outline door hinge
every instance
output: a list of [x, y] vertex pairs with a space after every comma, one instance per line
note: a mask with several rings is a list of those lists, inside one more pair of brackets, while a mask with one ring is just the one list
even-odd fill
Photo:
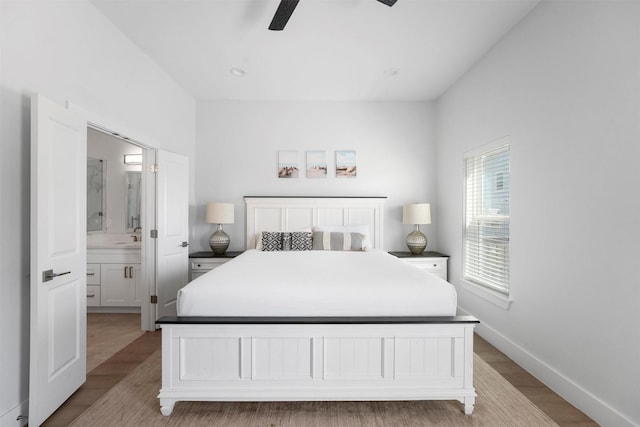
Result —
[[158, 236], [158, 231], [156, 229], [152, 229], [151, 231], [150, 229], [150, 237], [153, 238], [157, 238]]
[[158, 171], [158, 164], [156, 163], [152, 164], [151, 164], [150, 168], [150, 172], [155, 173], [159, 172]]
[[156, 304], [158, 303], [158, 299], [157, 295], [152, 295], [151, 294], [150, 299], [151, 304]]

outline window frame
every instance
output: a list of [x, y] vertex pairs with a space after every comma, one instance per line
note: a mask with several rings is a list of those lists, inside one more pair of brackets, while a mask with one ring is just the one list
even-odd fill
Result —
[[[462, 238], [462, 253], [461, 276], [467, 290], [488, 300], [499, 306], [508, 309], [511, 302], [510, 297], [510, 269], [511, 265], [510, 254], [511, 194], [511, 149], [510, 138], [506, 136], [495, 141], [464, 153], [462, 165], [463, 171], [463, 185]], [[509, 177], [508, 200], [508, 215], [497, 215], [493, 220], [503, 220], [507, 230], [506, 249], [507, 258], [506, 263], [506, 272], [502, 271], [506, 276], [505, 286], [496, 286], [483, 280], [480, 276], [473, 277], [473, 274], [468, 274], [467, 263], [469, 254], [467, 244], [469, 240], [467, 223], [468, 213], [468, 198], [467, 163], [469, 159], [480, 160], [481, 156], [494, 153], [504, 148], [508, 153], [508, 169]], [[487, 215], [472, 215], [472, 217], [484, 216], [487, 221]], [[504, 175], [501, 175], [502, 182], [504, 186]], [[480, 190], [480, 194], [476, 196], [481, 198], [483, 194]], [[497, 171], [496, 176], [503, 173]], [[477, 238], [478, 246], [481, 239]]]

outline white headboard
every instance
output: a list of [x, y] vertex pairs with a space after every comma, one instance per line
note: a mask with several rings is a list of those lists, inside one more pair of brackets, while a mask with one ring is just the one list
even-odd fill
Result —
[[319, 226], [342, 225], [368, 225], [371, 233], [370, 237], [373, 248], [383, 249], [383, 242], [384, 204], [387, 197], [269, 197], [245, 196], [247, 229], [246, 228], [247, 249], [255, 249], [258, 237], [262, 231], [298, 231]]

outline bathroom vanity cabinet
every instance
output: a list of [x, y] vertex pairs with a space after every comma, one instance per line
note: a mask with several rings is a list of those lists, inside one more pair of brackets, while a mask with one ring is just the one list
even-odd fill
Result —
[[87, 250], [87, 307], [140, 307], [144, 297], [147, 293], [142, 280], [141, 255], [140, 248], [99, 248]]

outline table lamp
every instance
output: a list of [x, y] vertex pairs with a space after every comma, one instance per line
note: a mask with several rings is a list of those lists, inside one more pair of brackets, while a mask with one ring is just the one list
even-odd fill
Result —
[[214, 202], [207, 205], [206, 219], [207, 223], [219, 224], [217, 230], [210, 236], [209, 243], [211, 248], [215, 255], [223, 255], [227, 249], [230, 243], [230, 237], [224, 232], [222, 224], [234, 224], [234, 205], [231, 203], [222, 203]]
[[408, 248], [413, 255], [421, 255], [427, 246], [427, 237], [419, 230], [419, 225], [424, 224], [430, 224], [431, 222], [430, 204], [426, 203], [421, 203], [417, 204], [408, 204], [403, 206], [403, 224], [411, 224], [415, 226], [415, 228], [412, 232], [408, 234], [406, 241]]

